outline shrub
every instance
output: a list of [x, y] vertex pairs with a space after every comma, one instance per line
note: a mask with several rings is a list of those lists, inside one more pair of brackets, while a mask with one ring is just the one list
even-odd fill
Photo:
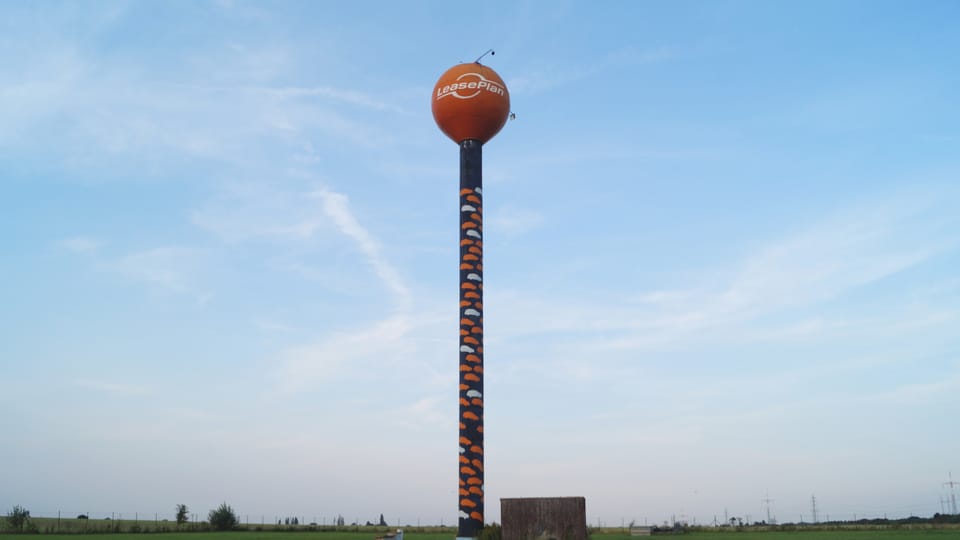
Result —
[[496, 523], [492, 523], [492, 524], [484, 526], [479, 533], [478, 540], [501, 540], [502, 536], [502, 530], [500, 525]]
[[238, 524], [238, 520], [232, 508], [224, 502], [217, 509], [209, 511], [208, 520], [210, 525], [214, 530], [225, 531], [235, 528]]
[[7, 515], [7, 521], [10, 528], [18, 532], [23, 532], [25, 526], [29, 524], [29, 519], [30, 515], [29, 511], [17, 504]]

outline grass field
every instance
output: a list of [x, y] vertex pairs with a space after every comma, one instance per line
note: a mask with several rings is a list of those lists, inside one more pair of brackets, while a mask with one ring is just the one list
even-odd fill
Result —
[[[880, 540], [935, 540], [960, 539], [960, 528], [941, 528], [920, 527], [911, 529], [861, 529], [851, 528], [840, 530], [813, 529], [809, 530], [781, 531], [754, 530], [746, 529], [742, 531], [730, 530], [710, 530], [689, 532], [678, 536], [684, 540], [871, 540], [875, 539]], [[593, 540], [640, 540], [636, 537], [631, 537], [627, 534], [611, 534], [609, 535], [593, 535]], [[660, 538], [669, 538], [673, 535], [656, 535]]]
[[[874, 540], [937, 540], [960, 539], [960, 529], [901, 529], [897, 530], [822, 530], [800, 531], [764, 531], [754, 532], [750, 531], [738, 532], [734, 531], [722, 532], [698, 532], [682, 535], [683, 540]], [[623, 536], [622, 540], [630, 537]]]
[[[960, 539], [960, 527], [943, 528], [920, 527], [879, 530], [812, 530], [790, 531], [697, 531], [675, 536], [684, 540], [941, 540]], [[353, 532], [340, 531], [318, 532], [296, 531], [238, 531], [232, 532], [162, 533], [131, 533], [85, 534], [79, 537], [83, 540], [176, 540], [374, 540], [376, 533], [367, 531]], [[404, 540], [453, 540], [455, 533], [454, 529], [427, 532], [405, 531]], [[640, 540], [623, 533], [594, 533], [591, 540]], [[35, 540], [37, 535], [4, 534], [0, 536], [3, 540]], [[674, 535], [657, 536], [666, 539]]]
[[[228, 532], [168, 533], [123, 533], [85, 534], [76, 536], [77, 540], [373, 540], [378, 534], [359, 532], [323, 532], [234, 531]], [[415, 533], [404, 532], [404, 540], [453, 540], [456, 531], [451, 532]], [[4, 534], [0, 536], [4, 540], [37, 540], [37, 535]]]

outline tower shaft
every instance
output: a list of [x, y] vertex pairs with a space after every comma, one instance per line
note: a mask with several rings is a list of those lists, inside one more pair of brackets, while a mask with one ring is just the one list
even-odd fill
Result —
[[484, 496], [483, 395], [483, 297], [482, 142], [475, 139], [467, 139], [460, 143], [460, 258], [459, 391], [459, 515], [458, 538], [476, 538], [483, 527], [484, 519]]

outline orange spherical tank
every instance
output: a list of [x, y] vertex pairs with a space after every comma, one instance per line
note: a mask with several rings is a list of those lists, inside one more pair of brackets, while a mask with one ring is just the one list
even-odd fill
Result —
[[469, 139], [475, 139], [485, 143], [499, 132], [506, 122], [510, 109], [509, 93], [503, 81], [495, 71], [488, 67], [478, 63], [463, 63], [450, 68], [440, 77], [435, 86], [432, 101], [432, 110], [435, 121], [443, 132], [455, 142], [459, 143]]

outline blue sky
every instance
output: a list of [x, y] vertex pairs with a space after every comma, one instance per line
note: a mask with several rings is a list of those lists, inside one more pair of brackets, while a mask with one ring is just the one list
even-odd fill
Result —
[[6, 466], [0, 506], [24, 505], [36, 515], [66, 513], [170, 515], [178, 502], [201, 514], [225, 500], [250, 521], [288, 515], [413, 523], [453, 523], [456, 513], [458, 154], [429, 115], [431, 87], [444, 69], [495, 48], [487, 61], [507, 83], [517, 118], [484, 148], [486, 227], [486, 483], [488, 520], [498, 520], [500, 497], [583, 495], [590, 524], [681, 518], [706, 523], [725, 514], [765, 519], [767, 493], [780, 522], [808, 518], [815, 494], [822, 519], [939, 513], [948, 471], [960, 472], [960, 435], [952, 427], [960, 402], [960, 136], [957, 3], [932, 1], [916, 6], [892, 2], [518, 2], [514, 3], [104, 2], [0, 3], [0, 277], [0, 459]]

